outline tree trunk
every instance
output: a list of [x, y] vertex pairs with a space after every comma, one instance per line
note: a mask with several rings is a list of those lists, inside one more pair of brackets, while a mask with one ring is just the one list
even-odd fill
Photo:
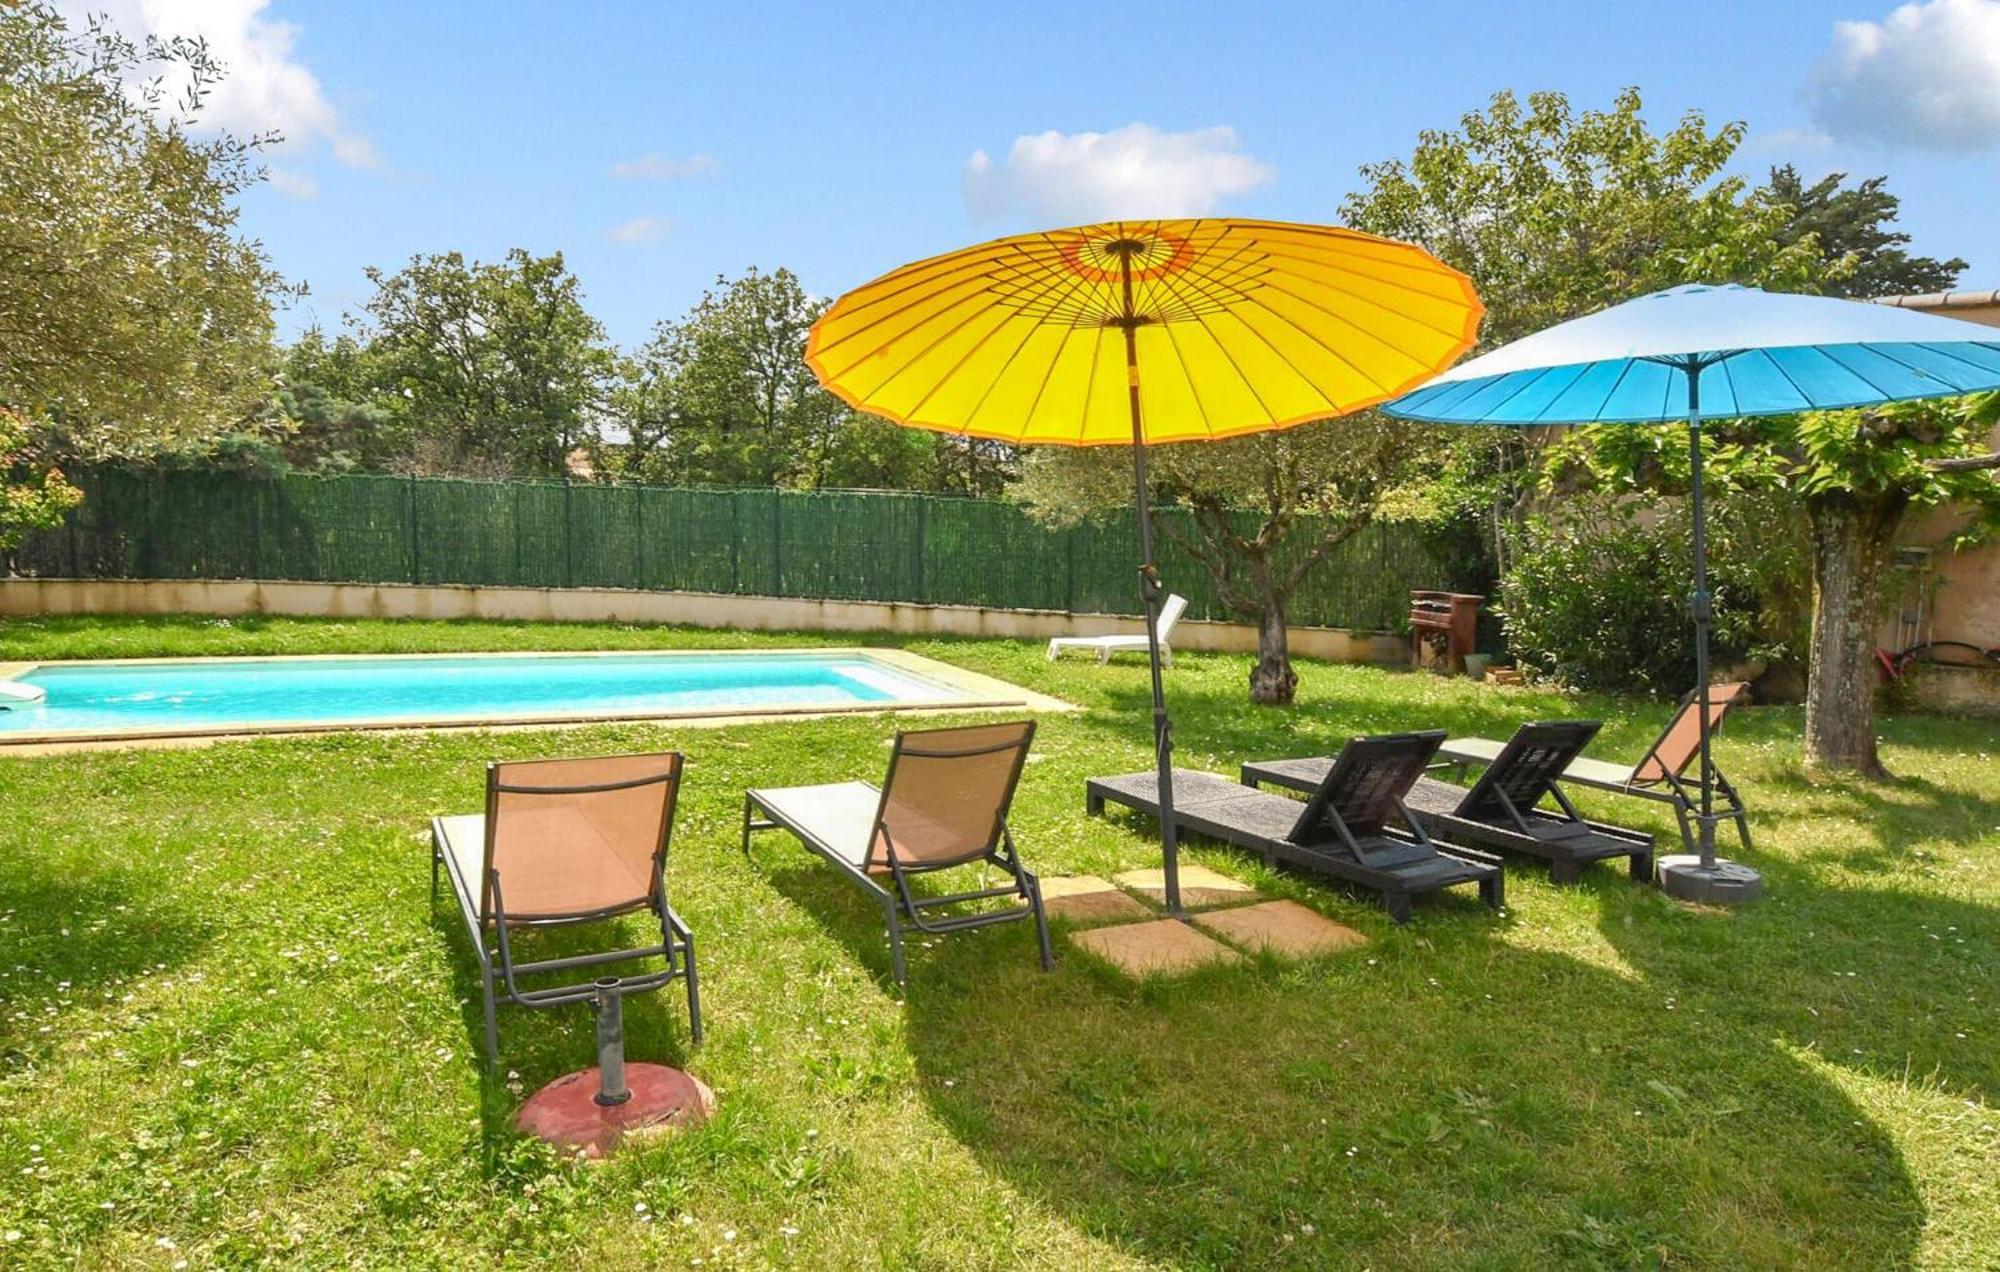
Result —
[[1268, 594], [1263, 597], [1258, 627], [1258, 658], [1248, 678], [1252, 702], [1269, 705], [1286, 705], [1294, 700], [1298, 678], [1289, 661], [1287, 625], [1284, 604], [1281, 599]]
[[1888, 776], [1877, 755], [1871, 708], [1876, 684], [1875, 631], [1879, 615], [1880, 577], [1886, 551], [1908, 500], [1899, 495], [1873, 496], [1835, 492], [1807, 497], [1813, 551], [1814, 609], [1809, 655], [1805, 727], [1805, 761], [1810, 765], [1883, 780]]

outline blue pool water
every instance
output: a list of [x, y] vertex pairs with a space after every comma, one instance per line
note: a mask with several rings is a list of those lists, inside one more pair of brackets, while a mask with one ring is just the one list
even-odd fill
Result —
[[311, 726], [363, 721], [471, 721], [609, 713], [642, 715], [678, 712], [938, 701], [956, 696], [948, 688], [865, 657], [838, 654], [538, 655], [480, 658], [442, 656], [321, 659], [189, 659], [169, 662], [55, 666], [35, 669], [19, 679], [47, 691], [44, 704], [0, 709], [0, 738], [9, 733], [86, 730], [109, 733], [172, 730], [203, 731], [236, 726]]

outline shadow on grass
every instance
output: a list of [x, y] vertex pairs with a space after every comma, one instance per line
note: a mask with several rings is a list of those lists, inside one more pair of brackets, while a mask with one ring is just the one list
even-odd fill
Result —
[[[1991, 1103], [2000, 1096], [2000, 1061], [1991, 1024], [1995, 994], [2000, 992], [2000, 911], [1991, 906], [1903, 889], [1828, 886], [1810, 869], [1781, 857], [1746, 856], [1766, 877], [1766, 897], [1741, 911], [1692, 910], [1649, 891], [1635, 904], [1658, 912], [1655, 921], [1606, 920], [1601, 931], [1621, 956], [1682, 1005], [1734, 1023], [1738, 1030], [1779, 1037], [1836, 1065], [1887, 1083], [1932, 1085], [1955, 1098]], [[1755, 942], [1755, 961], [1732, 957], [1737, 948]]]
[[1842, 822], [1864, 829], [1869, 845], [1819, 857], [1860, 874], [1887, 874], [1907, 866], [1913, 857], [1927, 852], [1916, 845], [1957, 842], [1977, 836], [2000, 824], [2000, 800], [1964, 796], [1919, 775], [1901, 776], [1886, 784], [1817, 776], [1793, 765], [1761, 778], [1760, 787], [1787, 797], [1786, 810], [1791, 815]]
[[[1057, 973], [1041, 975], [1026, 925], [911, 941], [907, 1038], [932, 1112], [999, 1177], [1081, 1229], [1143, 1258], [1208, 1266], [1349, 1262], [1646, 1265], [1663, 1262], [1905, 1262], [1914, 1246], [1922, 1208], [1896, 1147], [1836, 1088], [1724, 1012], [1673, 1007], [1648, 979], [1513, 945], [1468, 902], [1430, 905], [1407, 930], [1372, 921], [1371, 949], [1290, 968], [1262, 959], [1176, 981], [1132, 985], [1062, 942]], [[884, 989], [894, 991], [878, 908], [830, 872], [771, 852], [760, 867], [772, 886], [814, 918]], [[1648, 895], [1601, 869], [1578, 890], [1609, 908]]]
[[[1202, 1266], [1360, 1263], [1546, 1265], [1906, 1263], [1915, 1249], [1924, 1210], [1899, 1149], [1836, 1084], [1773, 1035], [1805, 1047], [1814, 1039], [1779, 1028], [1751, 969], [1709, 983], [1682, 973], [1726, 960], [1727, 932], [1600, 867], [1564, 896], [1599, 913], [1613, 966], [1545, 952], [1466, 898], [1432, 902], [1402, 931], [1370, 917], [1371, 949], [1290, 968], [1259, 960], [1170, 983], [1128, 984], [1065, 944], [1056, 975], [1038, 973], [1030, 933], [1018, 927], [912, 943], [907, 1020], [910, 1046], [931, 1110], [1002, 1179], [1081, 1230], [1144, 1258]], [[826, 872], [774, 861], [763, 868], [772, 885], [811, 915], [887, 989], [892, 989], [878, 909]], [[1246, 723], [1234, 694], [1184, 694], [1175, 706], [1184, 750], [1236, 760], [1271, 749], [1269, 722]], [[1351, 735], [1417, 723], [1374, 719], [1362, 700], [1321, 694], [1294, 734], [1301, 754]], [[1449, 706], [1424, 724], [1504, 736], [1519, 719], [1582, 714], [1512, 698]], [[1143, 685], [1080, 722], [1084, 730], [1129, 743], [1135, 766], [1146, 763]], [[1862, 1009], [1853, 1028], [1891, 1034], [1897, 1003]], [[1649, 739], [1669, 707], [1620, 731]], [[1984, 935], [1990, 919], [1929, 914]], [[1810, 885], [1774, 875], [1773, 885], [1803, 899]], [[1936, 1064], [1963, 1082], [1973, 1071], [1940, 1054]], [[1149, 837], [1151, 820], [1131, 818], [1132, 833]]]
[[1487, 1262], [1500, 1265], [1850, 1262], [1897, 1265], [1912, 1251], [1923, 1210], [1898, 1151], [1840, 1091], [1764, 1040], [1721, 1019], [1665, 1010], [1658, 989], [1575, 961], [1486, 939], [1459, 915], [1441, 915], [1357, 953], [1282, 971], [1263, 963], [1135, 989], [1080, 967], [1072, 951], [1057, 976], [1039, 977], [1024, 942], [943, 949], [912, 981], [908, 1033], [934, 1112], [997, 1173], [1083, 1230], [1146, 1258], [1208, 1266]]
[[[891, 949], [881, 905], [781, 832], [753, 841], [754, 869], [772, 889], [788, 900], [852, 955], [884, 993], [893, 997], [901, 992], [895, 981]], [[903, 933], [907, 974], [912, 984], [936, 961], [937, 952], [952, 944], [1006, 941], [1011, 951], [1016, 940], [1002, 933], [1024, 934], [1026, 957], [1038, 966], [1032, 919], [1025, 919], [959, 933], [933, 935], [905, 925]], [[913, 880], [912, 887], [919, 897], [1004, 885], [1008, 877], [996, 868], [969, 866]], [[993, 908], [1016, 908], [1004, 899], [987, 903]]]
[[171, 971], [189, 961], [212, 939], [216, 925], [204, 914], [168, 898], [156, 883], [137, 884], [123, 873], [101, 871], [82, 877], [52, 878], [38, 871], [36, 864], [16, 858], [0, 882], [0, 970], [7, 974], [0, 990], [0, 1053], [9, 1068], [28, 1061], [40, 1028], [72, 1001], [97, 1001], [117, 984]]

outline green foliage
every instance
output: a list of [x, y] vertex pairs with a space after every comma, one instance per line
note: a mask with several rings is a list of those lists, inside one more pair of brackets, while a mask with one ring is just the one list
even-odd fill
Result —
[[937, 462], [943, 437], [926, 431], [903, 427], [878, 417], [855, 414], [841, 427], [831, 441], [821, 477], [824, 485], [832, 488], [922, 490], [943, 488]]
[[377, 398], [412, 439], [414, 465], [458, 472], [560, 475], [572, 450], [595, 439], [616, 359], [599, 322], [584, 308], [579, 281], [568, 270], [560, 253], [539, 257], [515, 247], [498, 263], [469, 262], [458, 251], [418, 257], [394, 275], [372, 267], [367, 274], [377, 290], [366, 306], [366, 357]]
[[[136, 455], [197, 443], [235, 428], [268, 398], [272, 300], [281, 288], [260, 245], [237, 235], [235, 198], [261, 178], [255, 157], [260, 142], [221, 133], [194, 137], [204, 95], [222, 75], [201, 43], [180, 39], [135, 45], [98, 24], [75, 32], [45, 3], [0, 5], [0, 349], [0, 400], [41, 421], [55, 448], [93, 458]], [[164, 69], [185, 71], [192, 87], [179, 103], [162, 102], [156, 76]]]
[[[1363, 166], [1364, 187], [1343, 203], [1342, 218], [1356, 228], [1419, 244], [1472, 277], [1487, 307], [1481, 345], [1492, 347], [1640, 294], [1691, 281], [1736, 282], [1793, 290], [1824, 288], [1855, 266], [1844, 258], [1829, 260], [1812, 238], [1791, 232], [1793, 209], [1726, 170], [1744, 135], [1740, 122], [1712, 128], [1699, 112], [1688, 112], [1672, 128], [1657, 133], [1644, 119], [1639, 91], [1628, 88], [1605, 110], [1576, 110], [1561, 93], [1496, 94], [1485, 110], [1466, 114], [1457, 129], [1425, 131], [1410, 157]], [[1510, 569], [1542, 482], [1543, 451], [1556, 434], [1548, 430], [1465, 428], [1451, 431], [1438, 506], [1486, 535], [1494, 573]]]
[[373, 382], [375, 358], [352, 334], [342, 334], [331, 341], [314, 325], [286, 350], [280, 379], [279, 408], [289, 425], [283, 446], [288, 466], [310, 472], [378, 471], [396, 466], [409, 455], [410, 436], [404, 421], [378, 396]]
[[1830, 268], [1810, 240], [1779, 241], [1792, 216], [1788, 208], [1725, 170], [1743, 138], [1743, 124], [1730, 122], [1712, 130], [1699, 112], [1688, 112], [1672, 129], [1656, 134], [1644, 118], [1639, 90], [1626, 89], [1608, 110], [1576, 111], [1562, 93], [1496, 94], [1485, 110], [1467, 113], [1456, 131], [1425, 130], [1411, 156], [1362, 166], [1365, 187], [1342, 203], [1342, 220], [1356, 228], [1421, 245], [1472, 278], [1488, 308], [1481, 339], [1488, 348], [1638, 294], [1689, 281], [1739, 282], [1797, 290], [1819, 282]]
[[637, 467], [648, 479], [698, 483], [821, 486], [833, 455], [836, 434], [852, 415], [844, 404], [821, 388], [803, 358], [809, 330], [827, 303], [808, 295], [789, 269], [768, 274], [752, 269], [736, 280], [720, 278], [682, 320], [662, 323], [637, 358], [637, 378], [628, 381], [620, 412], [635, 421], [634, 444], [647, 447]]
[[[1501, 608], [1508, 645], [1523, 667], [1574, 688], [1678, 695], [1696, 681], [1686, 602], [1691, 578], [1691, 527], [1685, 500], [1569, 495], [1555, 502], [1556, 510], [1530, 518], [1513, 561], [1501, 582]], [[1750, 660], [1785, 662], [1797, 660], [1804, 646], [1807, 590], [1805, 529], [1795, 512], [1787, 518], [1777, 501], [1746, 496], [1711, 509], [1712, 587], [1716, 600], [1712, 647], [1717, 666]]]
[[683, 318], [658, 325], [651, 340], [624, 366], [608, 410], [628, 440], [604, 453], [607, 469], [646, 481], [679, 484], [764, 485], [797, 488], [884, 488], [994, 495], [1011, 469], [1012, 452], [1004, 446], [903, 428], [853, 411], [821, 387], [803, 358], [810, 329], [827, 304], [807, 294], [792, 271], [782, 268], [767, 274], [753, 268], [737, 279], [721, 278]]
[[[1985, 457], [2000, 393], [1973, 397], [1900, 403], [1864, 410], [1708, 422], [1705, 472], [1713, 489], [1789, 494], [1795, 503], [1817, 496], [1846, 495], [1872, 500], [1889, 499], [1909, 508], [1956, 504], [1974, 513], [1976, 532], [2000, 531], [2000, 481], [1992, 468], [1958, 466]], [[1681, 430], [1589, 425], [1572, 431], [1551, 457], [1555, 468], [1604, 488], [1663, 493], [1685, 492], [1689, 483], [1686, 443]]]
[[1821, 292], [1855, 299], [1948, 291], [1967, 267], [1966, 260], [1912, 256], [1905, 248], [1912, 236], [1890, 227], [1899, 214], [1900, 200], [1885, 188], [1886, 177], [1866, 178], [1853, 187], [1843, 188], [1847, 173], [1831, 173], [1808, 187], [1790, 164], [1773, 168], [1764, 193], [1767, 200], [1790, 209], [1787, 223], [1776, 236], [1785, 247], [1811, 240], [1823, 259], [1843, 263], [1839, 275], [1821, 280]]
[[33, 431], [26, 416], [0, 405], [0, 556], [9, 559], [32, 532], [59, 527], [68, 511], [82, 501], [82, 492], [66, 480], [61, 469], [52, 463], [33, 445]]

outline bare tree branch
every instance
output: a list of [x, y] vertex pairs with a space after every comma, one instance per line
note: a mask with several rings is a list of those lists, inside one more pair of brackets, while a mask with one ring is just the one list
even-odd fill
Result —
[[1167, 537], [1202, 564], [1216, 584], [1218, 597], [1232, 612], [1253, 617], [1260, 611], [1255, 598], [1242, 588], [1234, 573], [1235, 557], [1212, 536], [1198, 509], [1196, 513], [1197, 533], [1190, 536], [1171, 521], [1162, 521], [1158, 524]]
[[1925, 461], [1925, 467], [1930, 471], [1940, 473], [1956, 473], [1994, 469], [2000, 469], [2000, 451], [1980, 456], [1930, 459]]
[[1343, 523], [1336, 529], [1328, 531], [1287, 573], [1283, 586], [1284, 596], [1289, 597], [1303, 581], [1309, 571], [1328, 556], [1333, 550], [1350, 539], [1374, 521], [1371, 516], [1361, 516]]

